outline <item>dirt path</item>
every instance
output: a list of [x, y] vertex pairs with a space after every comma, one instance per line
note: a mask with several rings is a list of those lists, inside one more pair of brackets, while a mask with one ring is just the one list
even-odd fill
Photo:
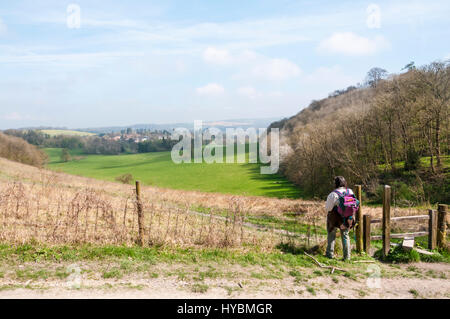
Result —
[[[270, 228], [256, 224], [248, 222], [244, 222], [243, 225], [246, 227], [266, 232], [271, 232], [285, 236], [290, 237], [307, 238], [306, 234], [302, 234], [296, 233], [281, 229], [282, 228]], [[212, 214], [208, 214], [196, 211], [190, 210], [189, 209], [188, 213], [208, 218], [212, 218], [224, 221], [228, 220], [227, 219], [227, 218], [220, 216]]]
[[69, 279], [63, 280], [30, 280], [17, 286], [18, 281], [0, 280], [3, 287], [0, 291], [0, 298], [146, 298], [167, 299], [200, 298], [261, 298], [265, 299], [292, 298], [436, 298], [450, 298], [450, 265], [441, 263], [434, 264], [416, 263], [393, 268], [393, 271], [381, 276], [380, 280], [375, 279], [347, 278], [341, 275], [337, 276], [324, 275], [310, 279], [304, 282], [299, 282], [290, 276], [286, 276], [281, 279], [229, 278], [206, 279], [201, 281], [195, 281], [177, 278], [173, 276], [163, 276], [156, 278], [146, 278], [142, 275], [132, 275], [122, 279], [90, 279], [84, 274], [78, 282]]

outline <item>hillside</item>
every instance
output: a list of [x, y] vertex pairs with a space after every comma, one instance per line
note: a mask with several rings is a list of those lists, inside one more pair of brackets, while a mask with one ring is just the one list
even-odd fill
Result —
[[35, 146], [28, 143], [24, 140], [20, 138], [3, 134], [4, 133], [0, 132], [0, 157], [6, 158], [14, 161], [35, 166], [42, 167], [46, 163], [47, 157], [45, 153], [44, 153]]
[[419, 68], [412, 67], [409, 71], [401, 74], [392, 74], [387, 78], [362, 88], [351, 88], [335, 93], [324, 99], [314, 102], [291, 118], [272, 123], [270, 127], [277, 127], [281, 129], [282, 159], [282, 173], [290, 180], [301, 187], [304, 192], [310, 196], [324, 196], [332, 186], [332, 178], [337, 175], [344, 175], [350, 185], [362, 184], [369, 199], [375, 202], [380, 200], [380, 185], [384, 183], [392, 185], [395, 189], [397, 203], [404, 205], [412, 205], [427, 202], [450, 202], [450, 178], [448, 160], [449, 152], [450, 62], [434, 62]]
[[275, 122], [271, 124], [271, 127], [276, 127], [281, 128], [284, 133], [291, 134], [298, 130], [300, 130], [309, 124], [319, 121], [332, 119], [336, 114], [336, 112], [347, 111], [352, 111], [356, 112], [367, 109], [370, 101], [374, 96], [375, 93], [373, 89], [369, 88], [356, 88], [340, 95], [328, 97], [320, 100], [315, 100], [310, 103], [310, 105], [300, 111], [295, 115], [283, 121]]

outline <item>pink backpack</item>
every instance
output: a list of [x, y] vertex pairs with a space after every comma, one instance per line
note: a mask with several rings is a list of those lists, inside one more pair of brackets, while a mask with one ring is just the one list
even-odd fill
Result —
[[333, 191], [339, 196], [339, 202], [337, 206], [337, 210], [340, 215], [344, 218], [347, 219], [347, 218], [351, 219], [352, 217], [356, 212], [359, 208], [359, 202], [354, 195], [350, 193], [348, 187], [344, 193], [342, 193], [337, 190]]

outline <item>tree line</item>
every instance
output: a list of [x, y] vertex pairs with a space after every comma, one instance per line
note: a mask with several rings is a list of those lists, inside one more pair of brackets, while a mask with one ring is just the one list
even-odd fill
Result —
[[398, 200], [408, 204], [428, 201], [450, 202], [450, 191], [449, 168], [444, 166], [444, 159], [448, 159], [450, 142], [449, 119], [450, 97], [450, 61], [441, 62], [437, 61], [421, 67], [415, 67], [413, 63], [408, 64], [406, 73], [388, 75], [377, 67], [376, 72], [369, 72], [366, 87], [357, 89], [319, 101], [313, 101], [309, 107], [292, 118], [275, 124], [283, 128], [287, 137], [287, 144], [291, 151], [287, 153], [282, 163], [282, 172], [312, 196], [323, 197], [330, 191], [332, 178], [337, 175], [344, 175], [352, 185], [359, 183], [363, 185], [367, 196], [377, 199], [380, 194], [381, 183], [390, 183], [396, 187]]
[[133, 139], [125, 140], [114, 140], [108, 139], [98, 136], [76, 136], [58, 135], [54, 136], [35, 130], [17, 130], [11, 129], [9, 130], [5, 130], [4, 133], [11, 136], [19, 137], [31, 144], [43, 148], [61, 148], [70, 150], [81, 149], [86, 154], [93, 154], [116, 155], [123, 153], [141, 153], [163, 151], [169, 151], [176, 142], [164, 138], [161, 140], [150, 140], [137, 143]]

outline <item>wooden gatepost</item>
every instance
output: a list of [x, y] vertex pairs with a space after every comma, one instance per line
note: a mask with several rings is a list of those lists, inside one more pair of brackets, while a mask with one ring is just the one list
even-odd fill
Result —
[[428, 248], [433, 251], [436, 247], [437, 243], [437, 212], [431, 209], [427, 212], [429, 212], [429, 229], [428, 244]]
[[141, 193], [140, 182], [136, 180], [136, 201], [138, 225], [138, 240], [137, 242], [139, 246], [143, 246], [144, 241], [143, 238], [144, 237], [143, 214], [141, 197]]
[[[373, 219], [368, 215], [363, 216], [362, 232], [363, 246], [364, 251], [368, 254], [370, 253], [370, 240], [382, 240], [382, 255], [384, 259], [389, 253], [391, 244], [390, 241], [391, 238], [400, 238], [412, 240], [415, 237], [424, 236], [428, 236], [428, 249], [433, 250], [437, 248], [446, 249], [446, 218], [448, 206], [444, 204], [438, 204], [438, 211], [432, 210], [428, 210], [428, 215], [419, 215], [391, 217], [390, 207], [391, 199], [391, 187], [385, 184], [383, 192], [383, 204], [382, 219]], [[428, 231], [422, 231], [410, 233], [399, 233], [391, 234], [390, 229], [391, 221], [411, 220], [412, 219], [428, 219]], [[382, 223], [382, 236], [371, 236], [371, 224], [375, 223]], [[426, 251], [420, 250], [421, 253], [427, 253]], [[408, 248], [404, 240], [404, 245]]]
[[438, 207], [437, 228], [437, 247], [442, 249], [446, 249], [447, 248], [446, 239], [446, 228], [447, 220], [446, 222], [447, 209], [447, 205], [443, 204], [439, 204]]
[[390, 219], [391, 221], [390, 215], [391, 193], [391, 188], [388, 184], [384, 186], [383, 197], [383, 215], [382, 222], [382, 239], [383, 243], [382, 248], [382, 255], [384, 259], [389, 253], [390, 249]]
[[363, 222], [363, 243], [364, 251], [367, 253], [365, 254], [370, 254], [371, 228], [371, 216], [369, 215], [364, 215]]
[[362, 209], [362, 202], [361, 197], [362, 199], [362, 194], [361, 185], [356, 185], [356, 197], [360, 203], [358, 211], [357, 210], [355, 218], [356, 220], [356, 226], [355, 230], [356, 242], [356, 248], [358, 253], [361, 253], [363, 250], [363, 230]]

